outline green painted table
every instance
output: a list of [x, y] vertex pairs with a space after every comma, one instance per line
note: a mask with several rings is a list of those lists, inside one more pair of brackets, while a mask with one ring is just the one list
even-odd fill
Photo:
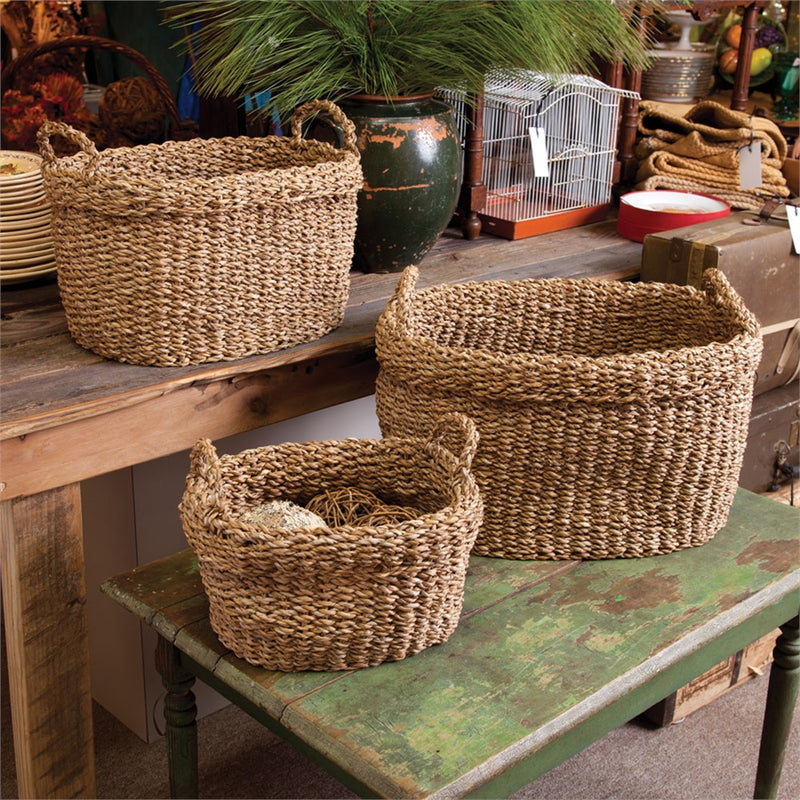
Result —
[[606, 561], [524, 562], [472, 557], [460, 625], [449, 641], [405, 660], [359, 671], [287, 674], [262, 670], [235, 657], [218, 642], [207, 619], [207, 604], [193, 554], [188, 550], [106, 581], [104, 591], [160, 633], [157, 660], [168, 691], [165, 707], [172, 796], [197, 797], [197, 754], [192, 683], [197, 676], [299, 748], [360, 795], [394, 797], [500, 797], [520, 788], [751, 642], [782, 625], [771, 675], [755, 795], [768, 798], [776, 793], [800, 676], [800, 642], [797, 619], [800, 604], [800, 514], [796, 509], [740, 490], [726, 527], [702, 547], [645, 559]]

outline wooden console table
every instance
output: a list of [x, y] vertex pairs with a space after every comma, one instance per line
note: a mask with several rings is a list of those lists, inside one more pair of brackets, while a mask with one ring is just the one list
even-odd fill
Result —
[[283, 673], [254, 668], [221, 645], [209, 624], [207, 603], [194, 554], [187, 550], [106, 581], [104, 591], [159, 633], [157, 663], [166, 687], [165, 716], [172, 797], [198, 798], [197, 734], [192, 684], [198, 676], [362, 796], [405, 798], [503, 797], [519, 789], [745, 645], [782, 624], [771, 675], [755, 791], [756, 798], [775, 797], [800, 679], [800, 633], [796, 624], [800, 598], [799, 510], [740, 490], [726, 526], [707, 544], [663, 556], [629, 560], [530, 562], [471, 557], [460, 624], [449, 640], [402, 661], [356, 671]]
[[[342, 326], [317, 342], [239, 361], [178, 368], [141, 367], [110, 362], [78, 347], [69, 338], [55, 285], [2, 288], [0, 419], [0, 548], [4, 615], [19, 796], [25, 798], [94, 796], [95, 789], [80, 480], [190, 448], [199, 437], [221, 438], [373, 393], [377, 367], [374, 357], [374, 325], [398, 279], [398, 275], [354, 275], [349, 305]], [[449, 231], [422, 264], [420, 285], [476, 279], [562, 276], [622, 279], [638, 276], [642, 246], [616, 236], [614, 221], [510, 243], [487, 236], [466, 243], [458, 232]]]

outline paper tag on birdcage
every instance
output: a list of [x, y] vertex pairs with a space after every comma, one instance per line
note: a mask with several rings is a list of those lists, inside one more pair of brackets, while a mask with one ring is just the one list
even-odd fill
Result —
[[545, 136], [545, 132], [543, 128], [530, 127], [529, 130], [533, 167], [535, 177], [540, 178], [545, 178], [549, 177], [548, 157]]

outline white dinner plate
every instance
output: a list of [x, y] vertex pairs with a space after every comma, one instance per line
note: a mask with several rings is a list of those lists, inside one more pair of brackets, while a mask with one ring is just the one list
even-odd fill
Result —
[[35, 229], [19, 231], [5, 232], [0, 231], [0, 250], [4, 247], [19, 247], [25, 244], [34, 244], [38, 242], [51, 241], [52, 238], [49, 225], [44, 225]]
[[28, 229], [45, 224], [49, 224], [51, 216], [51, 212], [49, 207], [35, 210], [25, 214], [13, 214], [6, 215], [0, 214], [0, 231], [8, 231], [13, 230]]
[[37, 244], [30, 244], [19, 246], [14, 246], [0, 245], [0, 261], [7, 262], [14, 259], [30, 257], [43, 254], [53, 254], [54, 250], [52, 241], [43, 241]]
[[13, 270], [0, 270], [0, 284], [15, 284], [34, 280], [52, 274], [56, 274], [57, 270], [55, 263], [33, 268]]
[[44, 253], [39, 255], [23, 258], [15, 258], [7, 259], [0, 253], [0, 269], [4, 270], [8, 268], [13, 269], [40, 264], [44, 262], [53, 260], [53, 253]]
[[24, 151], [0, 150], [0, 181], [12, 179], [18, 176], [34, 173], [41, 175], [41, 167], [43, 159], [40, 155]]
[[9, 199], [0, 197], [0, 217], [4, 218], [8, 216], [23, 215], [29, 214], [32, 211], [40, 210], [47, 203], [44, 192], [40, 192], [27, 197], [13, 198]]

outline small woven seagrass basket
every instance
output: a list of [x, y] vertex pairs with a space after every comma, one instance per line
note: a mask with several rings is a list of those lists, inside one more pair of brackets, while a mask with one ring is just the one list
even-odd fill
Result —
[[762, 347], [758, 324], [719, 270], [706, 270], [703, 289], [666, 284], [557, 279], [482, 282], [436, 286], [415, 291], [418, 269], [408, 267], [379, 321], [376, 333], [379, 373], [376, 389], [377, 411], [384, 436], [413, 436], [446, 411], [459, 411], [474, 419], [482, 439], [472, 466], [485, 503], [484, 521], [473, 550], [474, 554], [520, 559], [547, 559], [633, 557], [660, 554], [704, 543], [725, 524], [736, 491], [749, 422], [754, 378]]
[[[200, 440], [192, 451], [190, 472], [180, 508], [184, 531], [197, 557], [210, 608], [210, 622], [221, 642], [238, 656], [254, 664], [281, 671], [355, 669], [404, 658], [448, 639], [458, 624], [469, 555], [482, 517], [482, 499], [469, 467], [478, 442], [475, 425], [463, 415], [444, 415], [427, 438], [354, 439], [273, 445], [219, 457], [209, 440]], [[348, 487], [365, 487], [386, 502], [419, 509], [418, 517], [388, 524], [286, 529], [243, 521], [243, 515], [267, 501], [279, 499], [302, 505], [322, 493]], [[456, 455], [444, 444], [460, 440], [460, 452]]]
[[[356, 198], [363, 181], [353, 125], [335, 104], [321, 100], [301, 106], [291, 118], [292, 136], [243, 137], [183, 140], [98, 151], [85, 135], [61, 123], [47, 122], [39, 131], [44, 186], [52, 211], [52, 230], [59, 287], [70, 333], [78, 344], [108, 358], [143, 365], [173, 366], [234, 359], [277, 350], [322, 337], [341, 323], [347, 301], [356, 222]], [[302, 138], [302, 122], [319, 111], [327, 111], [343, 132], [344, 147]], [[58, 134], [81, 148], [74, 156], [57, 158], [49, 140]]]

